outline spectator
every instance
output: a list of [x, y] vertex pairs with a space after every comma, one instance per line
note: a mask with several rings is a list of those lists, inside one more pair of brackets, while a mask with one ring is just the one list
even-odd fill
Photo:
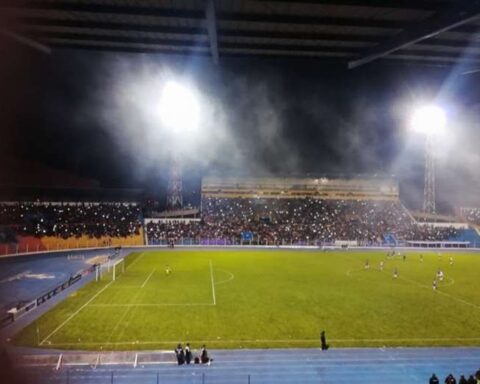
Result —
[[179, 343], [174, 351], [176, 356], [178, 365], [183, 365], [185, 362], [185, 356], [183, 348], [181, 344]]
[[200, 359], [201, 363], [204, 364], [210, 365], [213, 360], [208, 355], [208, 353], [206, 349], [205, 345], [203, 345], [201, 350], [201, 354]]
[[456, 384], [456, 380], [454, 376], [450, 373], [445, 379], [444, 383], [447, 384]]
[[185, 359], [187, 364], [190, 364], [192, 359], [192, 352], [191, 352], [189, 343], [187, 343], [185, 349]]
[[436, 373], [433, 373], [429, 380], [429, 384], [439, 384], [439, 380], [435, 374]]

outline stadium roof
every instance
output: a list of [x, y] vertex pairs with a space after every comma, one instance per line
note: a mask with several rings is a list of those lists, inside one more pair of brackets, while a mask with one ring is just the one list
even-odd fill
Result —
[[474, 68], [480, 66], [480, 0], [250, 0], [8, 0], [1, 3], [0, 10], [7, 26], [3, 33], [21, 42], [42, 50], [65, 48], [111, 51], [192, 54], [211, 56], [216, 63], [224, 57], [273, 57], [277, 58], [300, 57], [316, 58], [320, 61], [345, 63], [351, 68], [374, 61], [418, 63], [440, 65], [451, 65], [461, 62]]

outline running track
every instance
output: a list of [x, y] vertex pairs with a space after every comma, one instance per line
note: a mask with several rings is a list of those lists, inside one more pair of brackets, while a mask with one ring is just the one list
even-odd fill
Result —
[[431, 373], [435, 372], [442, 383], [447, 373], [453, 373], [457, 380], [461, 374], [470, 375], [480, 368], [480, 348], [346, 348], [329, 350], [323, 352], [317, 349], [229, 350], [209, 351], [215, 362], [210, 366], [178, 366], [173, 362], [163, 364], [146, 366], [99, 366], [95, 369], [88, 367], [62, 367], [57, 371], [51, 368], [34, 368], [22, 369], [31, 383], [53, 383], [86, 384], [112, 383], [113, 371], [113, 383], [156, 384], [158, 375], [158, 383], [193, 384], [242, 383], [247, 384], [250, 376], [250, 383], [274, 384], [279, 383], [356, 383], [360, 384], [383, 383], [427, 383]]

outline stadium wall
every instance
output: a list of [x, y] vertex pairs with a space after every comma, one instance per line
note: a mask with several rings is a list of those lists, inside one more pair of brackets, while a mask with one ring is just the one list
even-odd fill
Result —
[[139, 234], [126, 237], [111, 237], [105, 236], [98, 238], [92, 238], [87, 236], [63, 238], [52, 236], [48, 236], [39, 238], [32, 236], [17, 236], [17, 244], [0, 244], [0, 255], [18, 254], [25, 253], [32, 253], [45, 251], [60, 250], [79, 249], [105, 247], [130, 246], [140, 246], [145, 244], [144, 233], [143, 227], [141, 227]]

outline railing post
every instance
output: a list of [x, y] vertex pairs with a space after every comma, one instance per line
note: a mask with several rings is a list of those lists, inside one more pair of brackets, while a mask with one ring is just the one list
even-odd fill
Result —
[[114, 373], [112, 370], [111, 375], [111, 384], [115, 383], [114, 382]]
[[250, 379], [250, 374], [248, 374], [248, 384], [250, 384], [251, 380]]
[[205, 373], [202, 373], [202, 384], [205, 384]]
[[159, 384], [159, 372], [157, 372], [156, 379], [157, 377], [156, 384]]

